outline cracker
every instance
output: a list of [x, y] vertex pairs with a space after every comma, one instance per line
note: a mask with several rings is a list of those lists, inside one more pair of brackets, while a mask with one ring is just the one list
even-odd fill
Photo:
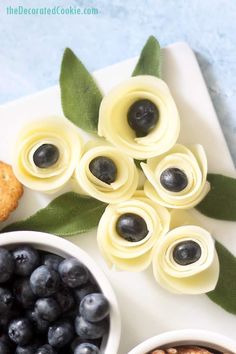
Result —
[[22, 184], [18, 181], [14, 174], [11, 166], [1, 161], [0, 162], [0, 222], [6, 220], [11, 212], [17, 208], [19, 199], [20, 199], [23, 194], [23, 188]]

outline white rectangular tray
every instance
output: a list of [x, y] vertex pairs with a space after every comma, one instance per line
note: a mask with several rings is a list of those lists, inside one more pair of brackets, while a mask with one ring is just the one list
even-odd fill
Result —
[[[91, 255], [103, 269], [115, 289], [120, 307], [122, 318], [122, 334], [119, 354], [125, 354], [138, 343], [151, 336], [168, 330], [188, 328], [196, 328], [212, 330], [227, 335], [235, 340], [236, 317], [226, 312], [208, 299], [206, 295], [196, 296], [181, 296], [171, 294], [160, 288], [154, 281], [151, 269], [141, 273], [115, 272], [108, 269], [98, 251], [96, 243], [96, 231], [87, 234], [71, 237], [71, 241], [77, 244]], [[178, 107], [182, 120], [180, 142], [187, 143], [200, 143], [206, 148], [209, 164], [209, 170], [212, 172], [235, 176], [235, 169], [213, 107], [205, 84], [196, 59], [191, 49], [184, 43], [178, 43], [163, 49], [164, 62], [163, 67], [163, 77], [170, 87]], [[59, 87], [53, 87], [47, 90], [0, 107], [0, 159], [10, 163], [16, 134], [26, 122], [48, 115], [62, 114], [60, 103]], [[137, 59], [135, 58], [103, 69], [94, 73], [105, 93], [113, 86], [130, 75]], [[219, 221], [200, 216], [203, 225], [221, 242], [236, 255], [236, 223]], [[11, 216], [7, 223], [24, 218], [47, 204], [53, 197], [26, 190], [19, 207]]]

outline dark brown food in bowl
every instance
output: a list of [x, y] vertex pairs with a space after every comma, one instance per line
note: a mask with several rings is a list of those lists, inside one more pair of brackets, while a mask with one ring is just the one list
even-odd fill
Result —
[[146, 354], [229, 354], [231, 353], [221, 352], [214, 349], [201, 347], [199, 346], [191, 345], [193, 346], [188, 345], [184, 346], [179, 346], [167, 348], [157, 348]]

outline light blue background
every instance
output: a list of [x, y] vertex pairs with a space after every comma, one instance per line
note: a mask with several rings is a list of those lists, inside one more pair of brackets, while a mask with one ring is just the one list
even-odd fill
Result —
[[[136, 55], [139, 53], [148, 36], [153, 33], [160, 41], [162, 46], [178, 41], [187, 41], [196, 52], [200, 64], [231, 152], [236, 164], [236, 0], [85, 0], [0, 0], [0, 103], [15, 99], [48, 87], [58, 82], [60, 64], [63, 51], [66, 46], [71, 47], [85, 63], [91, 71]], [[43, 6], [49, 6], [60, 5], [64, 6], [97, 7], [100, 15], [91, 16], [6, 16], [6, 9], [8, 5]], [[221, 158], [219, 150], [219, 165]]]

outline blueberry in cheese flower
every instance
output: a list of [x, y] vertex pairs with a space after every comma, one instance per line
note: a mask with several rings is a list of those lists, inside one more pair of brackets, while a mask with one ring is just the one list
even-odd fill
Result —
[[161, 173], [160, 180], [162, 186], [167, 190], [173, 192], [179, 192], [185, 189], [188, 183], [188, 180], [186, 175], [185, 172], [177, 168], [172, 167], [165, 170]]
[[109, 158], [104, 156], [98, 156], [91, 161], [89, 165], [89, 168], [92, 174], [100, 180], [107, 184], [109, 184], [113, 183], [116, 179], [117, 175], [117, 168], [115, 164], [112, 159]]
[[50, 167], [56, 163], [58, 161], [59, 157], [59, 150], [55, 145], [51, 144], [43, 144], [34, 152], [33, 156], [33, 160], [36, 166], [40, 168], [46, 168]]
[[202, 251], [200, 245], [196, 242], [191, 240], [187, 240], [179, 243], [176, 245], [173, 251], [173, 255], [174, 261], [180, 265], [184, 265], [183, 266], [191, 264], [196, 262], [200, 259]]
[[127, 116], [128, 118], [128, 123], [131, 128], [135, 131], [137, 137], [139, 137], [146, 136], [156, 125], [158, 121], [159, 117], [159, 112], [157, 107], [154, 103], [147, 99], [143, 99], [137, 101], [133, 103], [129, 109]]
[[140, 216], [136, 214], [131, 213], [127, 213], [122, 215], [118, 218], [116, 225], [116, 230], [117, 232], [120, 236], [128, 241], [132, 242], [136, 242], [140, 241], [146, 237], [148, 233], [147, 225], [144, 219]]

